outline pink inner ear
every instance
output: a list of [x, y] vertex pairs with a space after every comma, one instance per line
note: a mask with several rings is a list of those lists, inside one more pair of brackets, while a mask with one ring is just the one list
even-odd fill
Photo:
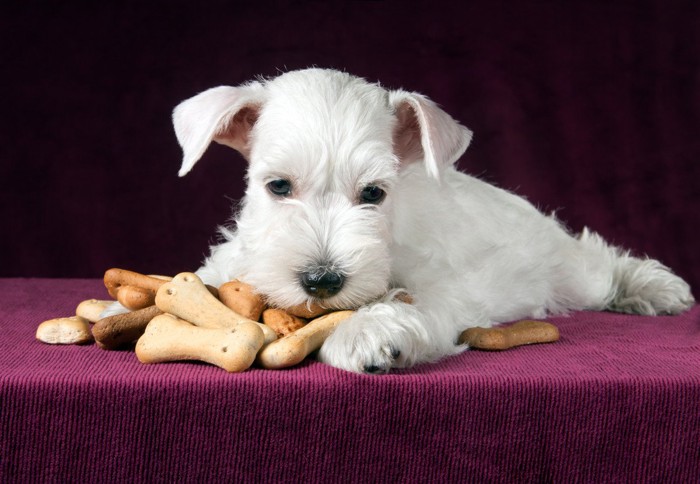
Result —
[[218, 143], [223, 144], [237, 150], [247, 159], [250, 154], [250, 134], [253, 126], [257, 120], [259, 115], [260, 106], [256, 105], [249, 105], [242, 108], [232, 117], [226, 122], [221, 127], [216, 133], [213, 139]]
[[409, 102], [404, 101], [397, 106], [396, 115], [398, 121], [394, 133], [393, 141], [395, 153], [402, 164], [409, 163], [419, 160], [423, 157], [423, 151], [421, 143], [421, 130], [419, 122], [414, 109]]

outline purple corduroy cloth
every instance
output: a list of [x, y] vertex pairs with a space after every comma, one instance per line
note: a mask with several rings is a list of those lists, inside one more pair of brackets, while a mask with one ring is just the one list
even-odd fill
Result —
[[34, 340], [35, 327], [45, 319], [72, 314], [80, 300], [107, 297], [100, 280], [0, 279], [0, 323], [3, 329], [0, 356], [0, 482], [210, 482], [215, 481], [380, 482], [552, 482], [697, 482], [700, 475], [700, 308], [676, 317], [642, 317], [593, 312], [550, 319], [561, 329], [561, 340], [554, 344], [527, 346], [503, 352], [469, 351], [455, 357], [382, 376], [354, 375], [311, 360], [291, 369], [273, 371], [256, 368], [234, 375], [212, 366], [193, 362], [141, 365], [132, 351], [106, 351], [94, 346], [50, 346]]

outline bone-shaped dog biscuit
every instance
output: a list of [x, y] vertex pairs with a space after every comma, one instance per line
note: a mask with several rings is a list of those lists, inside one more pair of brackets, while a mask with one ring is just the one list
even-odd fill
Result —
[[243, 322], [229, 328], [206, 328], [198, 327], [169, 314], [164, 314], [154, 318], [148, 325], [145, 332], [136, 345], [136, 357], [143, 363], [154, 363], [185, 360], [203, 361], [217, 366], [229, 372], [240, 372], [250, 367], [258, 351], [264, 342], [264, 336], [259, 326], [250, 322]]
[[540, 343], [547, 343], [557, 341], [560, 335], [557, 327], [548, 322], [525, 320], [505, 327], [487, 328], [471, 328], [466, 330], [460, 335], [459, 344], [466, 344], [471, 348], [487, 350], [505, 350], [517, 346]]
[[337, 326], [341, 322], [354, 314], [354, 311], [336, 311], [311, 321], [301, 328], [283, 337], [264, 346], [258, 355], [257, 362], [263, 367], [269, 369], [278, 369], [293, 366], [301, 362], [311, 353], [320, 348], [324, 341]]
[[172, 314], [202, 328], [233, 328], [242, 323], [253, 323], [261, 329], [267, 342], [277, 339], [275, 332], [269, 327], [235, 313], [209, 292], [207, 288], [196, 274], [185, 272], [175, 276], [173, 280], [162, 285], [156, 293], [156, 306], [164, 312]]
[[138, 310], [151, 306], [155, 304], [155, 294], [160, 286], [172, 278], [158, 275], [146, 275], [136, 272], [117, 268], [113, 268], [106, 271], [104, 277], [104, 283], [110, 295], [126, 308], [130, 310]]
[[116, 268], [111, 268], [104, 273], [104, 283], [111, 297], [118, 300], [118, 295], [119, 289], [123, 286], [134, 286], [155, 294], [161, 285], [168, 282], [167, 278], [160, 276], [150, 276], [127, 270]]

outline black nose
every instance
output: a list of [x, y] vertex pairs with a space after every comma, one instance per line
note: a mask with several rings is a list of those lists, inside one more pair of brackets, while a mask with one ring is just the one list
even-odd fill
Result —
[[338, 293], [342, 288], [345, 278], [342, 274], [323, 269], [316, 271], [301, 273], [301, 282], [306, 292], [310, 295], [320, 299], [328, 298]]

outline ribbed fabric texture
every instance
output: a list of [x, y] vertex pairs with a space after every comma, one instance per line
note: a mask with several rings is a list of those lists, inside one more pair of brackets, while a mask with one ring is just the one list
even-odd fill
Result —
[[560, 342], [495, 353], [472, 351], [431, 364], [378, 376], [355, 375], [309, 360], [294, 369], [272, 371], [255, 368], [236, 375], [202, 363], [140, 364], [131, 351], [104, 351], [95, 346], [49, 346], [33, 339], [37, 324], [46, 319], [71, 314], [82, 299], [107, 297], [99, 280], [4, 279], [0, 281], [0, 325], [3, 329], [0, 356], [0, 482], [467, 482], [697, 482], [700, 477], [700, 308], [678, 317], [640, 317], [603, 313], [578, 313], [553, 320], [563, 334]]

